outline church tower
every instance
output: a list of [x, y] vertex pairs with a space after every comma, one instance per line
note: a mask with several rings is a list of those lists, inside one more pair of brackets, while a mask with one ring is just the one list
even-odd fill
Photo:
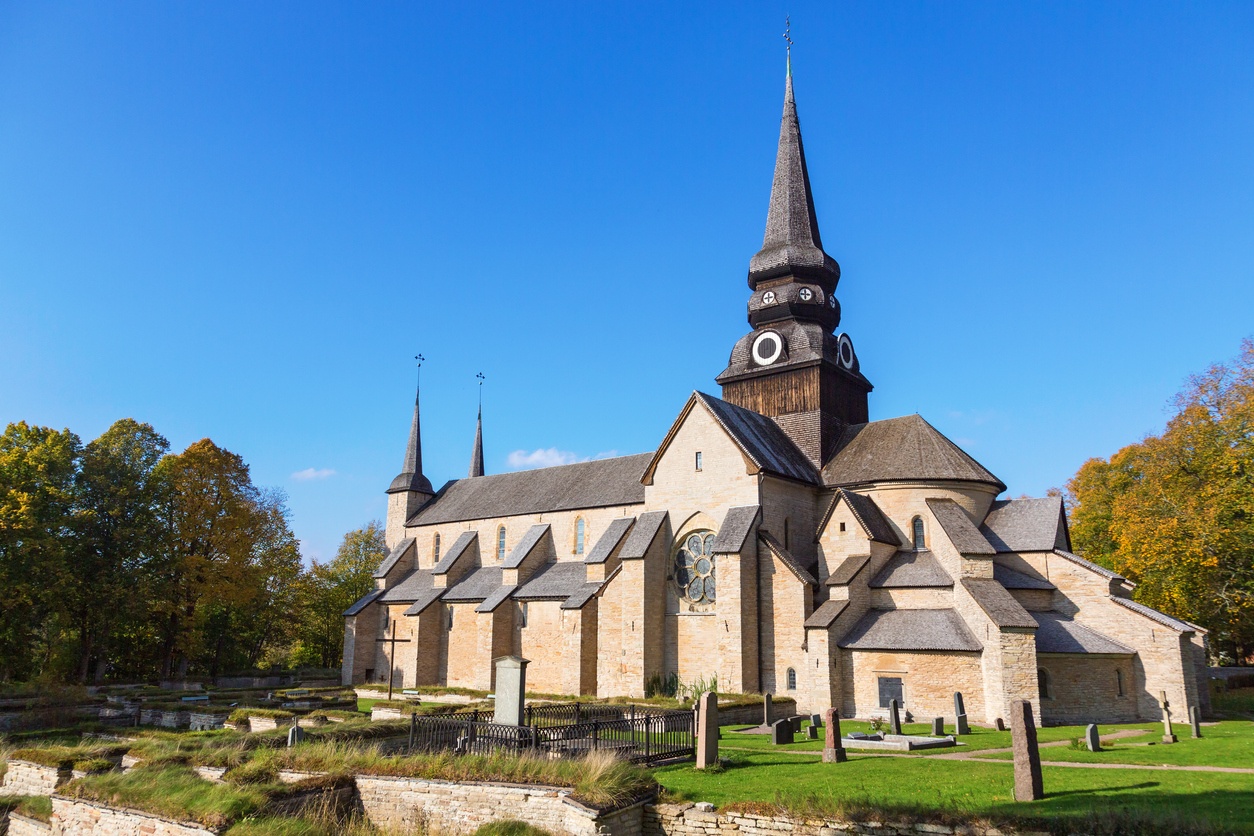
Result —
[[773, 418], [818, 468], [830, 456], [845, 426], [868, 422], [868, 395], [873, 386], [861, 373], [850, 337], [834, 334], [842, 316], [835, 292], [840, 276], [840, 266], [822, 248], [798, 121], [791, 72], [789, 67], [780, 136], [763, 247], [750, 261], [748, 283], [752, 293], [748, 303], [748, 321], [754, 330], [736, 342], [727, 368], [717, 378], [724, 400]]
[[404, 524], [414, 513], [434, 495], [430, 481], [423, 475], [420, 424], [420, 390], [416, 389], [415, 402], [409, 438], [401, 473], [396, 476], [387, 490], [388, 505], [385, 534], [386, 545], [390, 551], [404, 538]]

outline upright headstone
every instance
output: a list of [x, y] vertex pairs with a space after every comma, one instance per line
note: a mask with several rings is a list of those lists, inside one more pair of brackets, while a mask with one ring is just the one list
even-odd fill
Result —
[[896, 698], [890, 700], [889, 711], [890, 733], [894, 735], [902, 735], [900, 715], [900, 709]]
[[525, 670], [530, 661], [517, 656], [502, 656], [493, 661], [496, 670], [494, 722], [500, 724], [518, 726], [523, 724], [525, 705]]
[[954, 696], [955, 716], [956, 714], [955, 731], [955, 735], [969, 735], [970, 731], [965, 710], [964, 700], [961, 692], [955, 692]]
[[820, 726], [812, 724], [806, 727], [807, 739], [812, 740], [818, 740], [819, 736]]
[[295, 724], [289, 728], [287, 739], [287, 746], [290, 748], [304, 741], [305, 736], [304, 729], [300, 726]]
[[839, 714], [835, 708], [829, 708], [825, 713], [825, 742], [822, 759], [824, 763], [841, 763], [846, 762], [847, 758], [846, 752], [841, 742]]
[[762, 725], [765, 727], [772, 727], [775, 721], [773, 707], [772, 694], [767, 693], [764, 695], [763, 708], [763, 720]]
[[1012, 705], [1012, 738], [1014, 773], [1014, 796], [1016, 801], [1031, 801], [1043, 798], [1043, 786], [1041, 766], [1031, 703], [1025, 700], [1017, 700]]
[[1189, 708], [1190, 723], [1191, 723], [1192, 738], [1199, 739], [1202, 737], [1200, 719], [1200, 709], [1195, 705]]
[[792, 721], [787, 718], [782, 718], [771, 725], [771, 740], [774, 745], [784, 745], [794, 743], [794, 738]]
[[1165, 691], [1161, 691], [1160, 696], [1162, 711], [1163, 732], [1162, 741], [1165, 744], [1170, 744], [1178, 742], [1177, 736], [1173, 733], [1172, 726], [1170, 707]]
[[938, 717], [933, 719], [932, 723], [931, 734], [934, 736], [944, 736], [944, 722], [943, 717]]
[[812, 727], [822, 728], [823, 726], [822, 716], [816, 713], [810, 715], [810, 722]]
[[995, 720], [995, 727], [997, 731], [1005, 731], [1005, 726], [1003, 718], [997, 717]]
[[799, 715], [796, 715], [790, 718], [792, 725], [792, 730], [794, 734], [800, 733], [803, 718]]
[[1101, 751], [1099, 731], [1096, 724], [1087, 725], [1085, 738], [1087, 747], [1089, 751], [1096, 752]]
[[719, 730], [717, 696], [714, 692], [706, 691], [699, 699], [698, 725], [697, 758], [696, 768], [703, 769], [718, 764], [718, 750]]

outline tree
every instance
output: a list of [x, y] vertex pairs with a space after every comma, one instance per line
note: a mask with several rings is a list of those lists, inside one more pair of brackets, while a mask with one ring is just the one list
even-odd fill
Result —
[[1071, 510], [1073, 542], [1087, 557], [1136, 581], [1135, 599], [1209, 629], [1212, 650], [1239, 661], [1254, 655], [1254, 341], [1246, 340], [1237, 359], [1232, 364], [1218, 364], [1190, 379], [1176, 400], [1177, 412], [1162, 433], [1120, 450], [1108, 460], [1094, 459], [1085, 463], [1068, 485], [1067, 498]]
[[299, 645], [296, 661], [328, 668], [339, 667], [343, 654], [344, 624], [343, 611], [375, 587], [373, 576], [386, 554], [383, 525], [375, 520], [361, 528], [348, 532], [344, 537], [335, 557], [325, 565], [314, 562], [302, 581]]

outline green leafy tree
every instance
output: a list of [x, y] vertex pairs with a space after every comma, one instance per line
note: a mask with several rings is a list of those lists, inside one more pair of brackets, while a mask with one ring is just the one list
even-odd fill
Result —
[[293, 656], [297, 663], [331, 668], [340, 666], [343, 653], [344, 627], [343, 611], [375, 587], [373, 576], [387, 553], [382, 524], [373, 520], [365, 526], [347, 533], [333, 559], [324, 564], [315, 562], [305, 575], [301, 587], [301, 614], [298, 644]]

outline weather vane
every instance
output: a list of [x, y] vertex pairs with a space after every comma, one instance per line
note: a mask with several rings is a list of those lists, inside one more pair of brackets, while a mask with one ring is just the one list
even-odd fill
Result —
[[483, 384], [486, 378], [484, 374], [481, 372], [475, 375], [479, 382], [479, 405], [481, 410], [482, 404], [482, 390]]
[[425, 357], [420, 354], [414, 356], [414, 358], [417, 362], [417, 366], [419, 370], [418, 374], [420, 379], [420, 371], [422, 363], [425, 361]]
[[794, 43], [790, 35], [790, 17], [786, 16], [786, 30], [783, 36], [787, 44], [786, 49], [790, 58], [791, 47]]

